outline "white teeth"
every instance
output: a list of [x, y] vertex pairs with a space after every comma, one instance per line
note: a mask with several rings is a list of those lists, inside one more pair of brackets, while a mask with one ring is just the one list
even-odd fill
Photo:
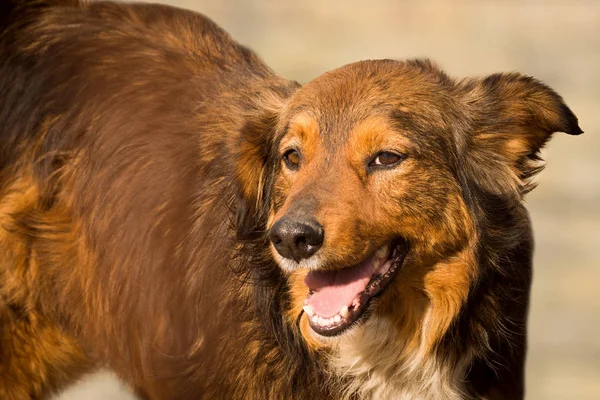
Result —
[[347, 318], [349, 315], [349, 310], [347, 306], [343, 306], [345, 307], [342, 307], [339, 313], [342, 316], [340, 317]]
[[382, 247], [378, 249], [375, 255], [377, 259], [379, 259], [386, 258], [388, 254], [388, 246], [386, 245], [387, 246], [382, 246]]
[[[309, 316], [310, 321], [315, 325], [318, 325], [322, 327], [330, 327], [338, 324], [348, 317], [350, 313], [348, 306], [343, 306], [337, 314], [328, 318], [324, 318], [316, 314], [314, 310], [311, 306], [305, 306], [304, 309], [305, 313]], [[359, 304], [356, 301], [355, 304]]]
[[311, 318], [315, 315], [315, 313], [313, 309], [310, 305], [305, 305], [303, 308], [304, 312]]
[[389, 271], [392, 263], [390, 262], [392, 261], [387, 261], [389, 262], [384, 263], [380, 268], [378, 272], [380, 273], [378, 274], [384, 275]]

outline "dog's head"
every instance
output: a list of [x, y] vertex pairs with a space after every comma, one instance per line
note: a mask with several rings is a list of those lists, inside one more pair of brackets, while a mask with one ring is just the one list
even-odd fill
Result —
[[[464, 250], [473, 246], [478, 236], [477, 211], [469, 190], [474, 184], [483, 192], [520, 204], [523, 194], [531, 189], [530, 179], [539, 169], [538, 151], [555, 131], [580, 134], [577, 119], [555, 92], [534, 79], [516, 74], [499, 74], [480, 79], [455, 81], [427, 61], [366, 61], [349, 65], [322, 75], [296, 91], [279, 113], [267, 156], [255, 161], [256, 177], [268, 170], [268, 198], [262, 200], [268, 208], [267, 230], [273, 259], [289, 276], [294, 302], [294, 319], [304, 311], [301, 321], [305, 326], [304, 333], [317, 337], [338, 335], [372, 317], [412, 313], [438, 301], [445, 306], [438, 331], [442, 332], [461, 307], [478, 272], [476, 263]], [[422, 318], [423, 313], [416, 312], [414, 318]]]

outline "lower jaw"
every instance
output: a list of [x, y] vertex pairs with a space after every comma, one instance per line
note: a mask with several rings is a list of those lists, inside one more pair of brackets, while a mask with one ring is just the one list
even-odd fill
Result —
[[329, 337], [333, 337], [341, 335], [349, 331], [353, 328], [359, 326], [369, 318], [374, 310], [376, 303], [376, 298], [360, 295], [361, 300], [359, 304], [349, 310], [349, 316], [339, 324], [326, 327], [319, 325], [313, 323], [309, 317], [309, 325], [312, 331], [320, 336]]
[[312, 322], [310, 317], [307, 315], [310, 327], [312, 331], [321, 337], [330, 338], [338, 336], [350, 331], [355, 327], [362, 325], [372, 315], [376, 308], [378, 299], [392, 283], [398, 271], [402, 268], [404, 260], [408, 251], [408, 247], [406, 242], [402, 240], [397, 243], [393, 243], [393, 264], [389, 271], [383, 277], [377, 278], [376, 282], [371, 281], [367, 286], [366, 290], [358, 295], [354, 300], [353, 304], [348, 308], [348, 316], [343, 318], [339, 323], [335, 323], [329, 326], [325, 326], [318, 324]]

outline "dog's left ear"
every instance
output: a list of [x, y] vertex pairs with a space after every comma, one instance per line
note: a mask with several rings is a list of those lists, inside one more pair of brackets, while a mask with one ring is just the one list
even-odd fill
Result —
[[583, 133], [574, 114], [566, 105], [561, 97], [546, 85], [530, 77], [515, 73], [509, 74], [495, 74], [482, 79], [465, 81], [461, 84], [471, 123], [467, 147], [467, 163], [479, 184], [492, 193], [500, 194], [510, 190], [516, 190], [522, 195], [533, 189], [530, 179], [543, 168], [539, 152], [555, 131], [575, 135]]

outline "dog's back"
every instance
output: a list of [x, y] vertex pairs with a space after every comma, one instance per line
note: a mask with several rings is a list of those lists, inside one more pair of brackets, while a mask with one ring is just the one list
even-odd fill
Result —
[[[3, 3], [0, 44], [0, 249], [0, 323], [3, 335], [0, 339], [0, 397], [10, 399], [37, 397], [99, 363], [106, 363], [135, 385], [144, 386], [146, 377], [178, 377], [183, 380], [207, 380], [206, 372], [190, 368], [184, 375], [170, 371], [172, 359], [198, 367], [193, 349], [203, 349], [201, 364], [208, 370], [213, 361], [203, 345], [217, 325], [223, 331], [233, 317], [225, 286], [236, 292], [234, 278], [228, 266], [231, 253], [229, 213], [238, 194], [234, 183], [241, 138], [238, 133], [255, 117], [257, 128], [261, 126], [257, 93], [264, 93], [273, 102], [288, 92], [290, 84], [274, 75], [253, 53], [233, 42], [224, 31], [200, 15], [158, 5], [131, 5], [97, 2], [86, 4], [68, 0]], [[187, 385], [163, 384], [159, 378], [144, 389], [151, 394], [185, 392]], [[200, 309], [199, 314], [187, 315], [186, 311]]]

